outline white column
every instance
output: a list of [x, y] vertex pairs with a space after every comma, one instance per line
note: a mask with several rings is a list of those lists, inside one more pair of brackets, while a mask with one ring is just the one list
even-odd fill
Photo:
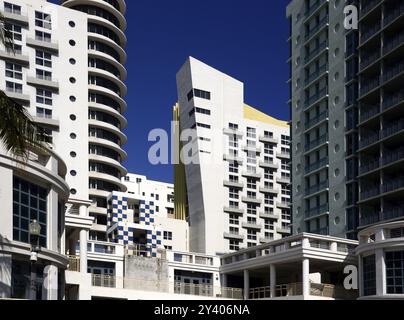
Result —
[[54, 301], [58, 300], [58, 270], [57, 266], [49, 265], [44, 268], [44, 277], [42, 299], [45, 300], [54, 300]]
[[250, 287], [249, 270], [244, 270], [244, 300], [249, 300]]
[[12, 255], [0, 254], [0, 298], [10, 298], [11, 296], [11, 288], [12, 282], [11, 278], [12, 272]]
[[309, 297], [310, 293], [310, 266], [309, 259], [303, 259], [302, 268], [302, 272], [303, 292], [303, 298], [305, 299]]
[[270, 296], [271, 298], [275, 298], [276, 296], [276, 285], [277, 287], [276, 278], [276, 266], [273, 264], [271, 264], [270, 267]]
[[387, 290], [386, 283], [386, 269], [385, 264], [384, 253], [383, 249], [376, 249], [376, 279], [376, 293], [378, 296], [382, 296], [386, 295]]
[[87, 255], [88, 235], [88, 231], [83, 229], [84, 230], [80, 230], [80, 272], [83, 273], [87, 273]]
[[334, 252], [337, 252], [338, 250], [338, 246], [337, 242], [332, 242], [330, 246], [330, 250]]
[[79, 208], [79, 215], [82, 217], [88, 217], [88, 209], [86, 205], [81, 205]]
[[227, 275], [226, 274], [222, 274], [220, 275], [221, 279], [221, 287], [226, 288], [228, 287], [227, 279]]

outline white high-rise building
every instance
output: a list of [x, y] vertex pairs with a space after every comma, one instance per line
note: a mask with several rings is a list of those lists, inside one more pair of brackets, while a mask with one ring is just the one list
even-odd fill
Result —
[[[246, 247], [250, 247], [289, 235], [290, 213], [289, 127], [287, 123], [273, 118], [245, 104], [244, 99], [243, 83], [191, 57], [177, 74], [178, 97], [179, 102], [174, 111], [175, 118], [179, 121], [179, 129], [183, 132], [187, 129], [196, 129], [197, 142], [192, 154], [198, 163], [186, 164], [176, 170], [176, 183], [187, 186], [176, 190], [176, 209], [181, 206], [187, 211], [190, 225], [190, 251], [212, 254], [231, 252]], [[181, 156], [185, 155], [185, 147]]]

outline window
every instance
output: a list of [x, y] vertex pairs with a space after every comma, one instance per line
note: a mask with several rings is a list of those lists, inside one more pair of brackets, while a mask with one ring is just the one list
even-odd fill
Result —
[[247, 179], [247, 188], [251, 189], [255, 189], [254, 190], [258, 187], [257, 186], [256, 180], [252, 179], [248, 178], [250, 179]]
[[254, 215], [258, 214], [257, 213], [257, 208], [256, 206], [252, 204], [248, 204], [247, 207], [247, 214]]
[[21, 6], [20, 6], [6, 2], [4, 2], [4, 11], [8, 13], [11, 13], [17, 15], [21, 15]]
[[249, 128], [248, 126], [247, 131], [247, 137], [249, 138], [256, 139], [256, 129], [254, 128]]
[[264, 226], [265, 230], [269, 230], [273, 231], [274, 229], [274, 225], [273, 221], [267, 220], [266, 218]]
[[195, 97], [201, 98], [203, 99], [210, 100], [211, 98], [211, 93], [209, 92], [197, 89], [192, 89], [187, 95], [188, 101], [189, 101]]
[[202, 128], [210, 129], [212, 127], [210, 125], [201, 123], [197, 123], [196, 126]]
[[37, 50], [36, 51], [36, 64], [42, 66], [50, 68], [52, 68], [52, 55], [49, 53], [43, 51]]
[[256, 199], [256, 192], [247, 191], [247, 197], [251, 199]]
[[229, 215], [229, 224], [234, 225], [239, 225], [239, 217], [236, 215]]
[[229, 165], [229, 172], [231, 173], [238, 174], [239, 172], [239, 167], [238, 163], [232, 162], [230, 162]]
[[50, 119], [52, 118], [52, 110], [47, 109], [38, 107], [36, 109], [36, 113], [37, 117], [41, 118], [45, 118]]
[[376, 266], [375, 255], [370, 255], [372, 256], [364, 257], [363, 260], [363, 279], [364, 295], [366, 296], [375, 295], [376, 293]]
[[264, 137], [269, 138], [273, 139], [271, 138], [273, 138], [273, 132], [265, 131], [264, 132]]
[[6, 81], [6, 91], [10, 92], [21, 93], [22, 93], [22, 84], [16, 83], [10, 81]]
[[239, 147], [238, 140], [236, 135], [232, 135], [234, 136], [230, 136], [229, 139], [229, 147], [236, 148], [238, 148]]
[[6, 23], [5, 26], [5, 31], [6, 29], [9, 33], [10, 37], [11, 38], [16, 41], [21, 41], [22, 39], [22, 30], [21, 26], [9, 23]]
[[156, 201], [159, 201], [160, 197], [159, 194], [156, 194], [155, 197]]
[[284, 170], [289, 171], [290, 169], [290, 164], [289, 160], [282, 160], [281, 163], [281, 169]]
[[240, 242], [236, 240], [230, 240], [229, 243], [229, 249], [232, 251], [239, 251], [240, 249]]
[[164, 231], [163, 237], [164, 235], [164, 240], [169, 240], [169, 241], [173, 240], [173, 234], [172, 232]]
[[49, 71], [42, 70], [40, 69], [36, 69], [36, 77], [39, 79], [51, 81], [52, 79], [52, 73]]
[[274, 205], [274, 196], [266, 194], [265, 196], [265, 200], [264, 201], [266, 205]]
[[273, 155], [274, 153], [273, 149], [273, 145], [267, 144], [265, 144], [264, 147], [264, 154], [269, 155]]
[[51, 34], [44, 32], [40, 31], [36, 31], [35, 34], [36, 40], [42, 41], [45, 42], [51, 42]]
[[239, 192], [238, 190], [234, 188], [230, 188], [229, 191], [229, 198], [232, 199], [239, 199]]
[[237, 227], [229, 227], [229, 231], [231, 235], [232, 234], [238, 235], [239, 233], [239, 228]]
[[39, 245], [46, 248], [47, 222], [47, 200], [48, 190], [39, 186], [16, 177], [14, 177], [13, 182], [13, 240], [25, 243], [30, 243], [29, 234], [29, 225], [33, 220], [37, 220], [41, 227], [41, 233], [39, 237]]
[[229, 129], [234, 130], [238, 130], [238, 125], [233, 123], [229, 123]]
[[6, 69], [5, 73], [6, 77], [13, 78], [18, 80], [22, 80], [23, 76], [22, 75], [22, 66], [17, 64], [6, 62]]
[[159, 206], [156, 206], [156, 213], [159, 213], [160, 211], [160, 210]]
[[230, 175], [229, 177], [229, 181], [233, 183], [238, 183], [239, 181], [239, 180], [238, 176]]
[[265, 179], [272, 180], [274, 179], [274, 175], [273, 171], [269, 170], [270, 169], [265, 169], [264, 178]]
[[282, 215], [281, 215], [283, 220], [287, 220], [290, 221], [291, 219], [291, 215], [289, 211], [287, 210], [282, 210]]
[[404, 294], [404, 251], [397, 251], [395, 252], [386, 252], [385, 262], [386, 264], [386, 270], [387, 292], [389, 294]]
[[290, 145], [290, 137], [285, 135], [281, 135], [281, 144], [286, 145]]
[[36, 102], [38, 103], [52, 106], [52, 92], [44, 89], [39, 89], [38, 87], [36, 97]]
[[197, 107], [193, 110], [197, 113], [208, 115], [211, 115], [211, 111], [209, 110]]
[[51, 30], [49, 29], [53, 28], [51, 26], [51, 18], [50, 14], [45, 13], [37, 11], [35, 13], [35, 26], [47, 29]]
[[255, 230], [248, 230], [247, 233], [247, 239], [250, 240], [256, 241], [257, 239], [257, 234]]

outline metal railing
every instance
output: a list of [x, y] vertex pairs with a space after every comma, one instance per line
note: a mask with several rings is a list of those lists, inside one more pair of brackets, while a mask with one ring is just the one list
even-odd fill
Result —
[[398, 161], [404, 159], [404, 147], [399, 147], [398, 149], [384, 153], [383, 160], [383, 165], [387, 165], [396, 161]]
[[325, 40], [315, 48], [315, 49], [308, 53], [305, 59], [305, 64], [306, 64], [310, 61], [316, 56], [323, 50], [327, 48], [328, 46], [328, 40]]
[[319, 100], [324, 97], [328, 94], [328, 89], [329, 88], [325, 87], [324, 88], [320, 90], [315, 94], [307, 98], [305, 102], [305, 108], [307, 108]]
[[386, 10], [384, 18], [384, 26], [387, 26], [391, 22], [397, 18], [404, 13], [404, 4], [402, 3], [398, 5], [398, 6], [391, 10]]
[[307, 18], [308, 17], [314, 12], [318, 9], [321, 3], [321, 2], [322, 1], [318, 0], [316, 1], [309, 7], [307, 9], [305, 13], [305, 17]]
[[231, 299], [243, 299], [243, 290], [239, 288], [219, 287], [207, 284], [195, 284], [180, 282], [174, 282], [154, 280], [136, 279], [132, 278], [118, 277], [111, 275], [100, 275], [92, 274], [92, 286], [96, 287], [111, 288], [116, 288], [119, 286], [124, 287], [121, 289], [135, 290], [151, 292], [155, 292], [175, 294], [199, 296], [204, 297], [217, 297]]
[[306, 218], [308, 218], [319, 215], [325, 213], [329, 212], [329, 208], [328, 204], [324, 204], [326, 205], [319, 206], [319, 207], [308, 210], [306, 210], [305, 215]]
[[383, 110], [386, 110], [402, 102], [404, 102], [404, 91], [401, 91], [389, 96], [387, 96], [384, 98], [383, 105]]
[[373, 134], [365, 137], [361, 137], [361, 139], [359, 143], [360, 148], [364, 148], [380, 140], [380, 133], [375, 133]]
[[379, 159], [375, 159], [362, 164], [361, 163], [360, 172], [362, 174], [369, 172], [378, 168], [379, 168], [380, 164], [380, 159], [378, 158]]
[[324, 134], [324, 135], [315, 140], [310, 142], [305, 145], [305, 150], [306, 152], [317, 147], [322, 144], [326, 143], [328, 140], [328, 134]]
[[394, 179], [385, 180], [384, 183], [383, 187], [383, 191], [384, 193], [393, 191], [404, 188], [404, 177], [401, 176]]
[[404, 119], [401, 119], [393, 123], [386, 125], [386, 127], [382, 132], [382, 137], [385, 138], [386, 138], [395, 134], [398, 132], [399, 132], [404, 129]]
[[328, 115], [328, 110], [325, 110], [312, 119], [308, 120], [305, 124], [305, 126], [306, 130], [312, 127], [321, 121], [327, 119]]
[[327, 157], [324, 158], [319, 160], [315, 163], [305, 167], [305, 174], [310, 174], [310, 173], [327, 165], [329, 161], [329, 158]]
[[366, 15], [369, 12], [381, 2], [381, 0], [368, 0], [366, 1], [362, 1], [362, 7], [361, 9], [362, 17]]
[[378, 196], [380, 193], [380, 187], [378, 186], [373, 186], [375, 187], [368, 186], [367, 189], [361, 192], [361, 200], [365, 200], [370, 198]]
[[328, 24], [329, 18], [328, 14], [321, 19], [317, 25], [310, 30], [308, 30], [305, 36], [305, 40], [307, 41], [308, 40], [323, 27]]
[[364, 80], [363, 83], [363, 87], [362, 85], [360, 92], [362, 93], [359, 95], [363, 96], [379, 86], [381, 81], [379, 76], [369, 80]]
[[386, 68], [385, 72], [383, 76], [383, 81], [386, 82], [390, 80], [404, 71], [404, 61], [401, 61], [401, 62], [397, 64], [397, 63], [392, 66], [393, 67]]
[[380, 58], [381, 54], [380, 55], [380, 51], [377, 51], [373, 53], [366, 56], [363, 56], [361, 59], [361, 65], [360, 65], [362, 70], [364, 69]]
[[363, 43], [369, 39], [374, 35], [380, 30], [381, 30], [381, 24], [379, 21], [378, 23], [362, 31], [362, 35], [361, 42]]
[[68, 269], [66, 270], [76, 272], [80, 272], [80, 258], [78, 256], [74, 256], [70, 255], [68, 256], [69, 262]]
[[312, 82], [316, 79], [322, 74], [326, 72], [328, 69], [328, 65], [327, 63], [321, 66], [315, 71], [306, 77], [305, 84], [306, 86]]
[[380, 111], [380, 109], [379, 104], [370, 105], [362, 104], [361, 107], [360, 121], [363, 122], [378, 114]]
[[404, 44], [404, 32], [401, 32], [396, 35], [390, 38], [391, 39], [386, 39], [384, 43], [384, 48], [383, 50], [384, 54], [390, 53], [392, 51], [396, 48]]

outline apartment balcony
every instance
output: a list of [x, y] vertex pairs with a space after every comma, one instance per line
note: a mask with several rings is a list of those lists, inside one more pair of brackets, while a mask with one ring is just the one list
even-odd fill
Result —
[[242, 227], [243, 228], [248, 229], [252, 229], [260, 231], [261, 230], [263, 226], [256, 223], [244, 222], [243, 221], [241, 225]]
[[313, 60], [318, 56], [325, 50], [328, 49], [328, 40], [325, 40], [320, 44], [313, 50], [306, 55], [305, 61], [305, 65], [306, 65]]
[[328, 110], [325, 110], [313, 118], [305, 122], [305, 127], [306, 131], [323, 122], [324, 121], [328, 120], [328, 116], [329, 116]]
[[274, 240], [273, 238], [269, 237], [261, 237], [263, 238], [259, 238], [259, 242], [263, 244], [265, 244], [269, 243]]
[[42, 75], [38, 75], [34, 77], [32, 76], [28, 76], [27, 79], [27, 83], [34, 86], [46, 87], [51, 89], [58, 90], [59, 90], [59, 82], [51, 77], [41, 76]]
[[374, 9], [379, 5], [380, 5], [382, 1], [380, 0], [368, 0], [360, 2], [362, 3], [362, 7], [360, 11], [362, 15], [361, 14], [361, 19]]
[[247, 152], [256, 153], [262, 153], [262, 148], [258, 146], [251, 145], [247, 145], [243, 147], [243, 151]]
[[25, 102], [30, 102], [30, 95], [23, 93], [23, 91], [22, 90], [6, 88], [6, 95], [10, 98], [14, 100]]
[[369, 199], [372, 198], [376, 197], [380, 195], [380, 186], [366, 186], [366, 190], [362, 191], [360, 195], [360, 201], [364, 201]]
[[291, 228], [283, 227], [279, 227], [276, 229], [277, 233], [285, 235], [290, 235], [291, 233]]
[[329, 16], [327, 15], [321, 19], [317, 25], [307, 32], [305, 36], [305, 40], [306, 42], [308, 41], [321, 31], [323, 28], [329, 25]]
[[374, 78], [369, 80], [367, 79], [363, 80], [361, 87], [360, 93], [360, 97], [362, 98], [370, 92], [379, 87], [381, 83], [380, 78], [381, 77], [376, 77]]
[[260, 187], [259, 190], [260, 193], [269, 194], [277, 195], [279, 192], [279, 190], [277, 189], [266, 187]]
[[401, 62], [389, 68], [386, 68], [383, 75], [383, 82], [385, 83], [391, 80], [404, 72], [404, 60], [401, 61]]
[[223, 129], [223, 133], [227, 135], [231, 135], [233, 136], [235, 135], [241, 137], [243, 136], [243, 133], [240, 131], [235, 129], [225, 128]]
[[249, 203], [251, 203], [260, 205], [262, 203], [262, 199], [261, 199], [254, 197], [250, 197], [246, 196], [248, 197], [243, 196], [242, 198], [242, 202]]
[[260, 218], [264, 219], [275, 220], [279, 220], [280, 217], [279, 216], [272, 213], [270, 213], [260, 212], [259, 215]]
[[29, 64], [29, 57], [26, 53], [25, 55], [21, 50], [17, 50], [5, 49], [7, 50], [2, 49], [1, 51], [0, 49], [0, 58], [7, 60], [9, 60], [22, 64], [26, 65]]
[[384, 152], [383, 159], [383, 165], [388, 165], [395, 162], [400, 161], [404, 159], [404, 147], [401, 147], [393, 151], [388, 151]]
[[236, 207], [224, 207], [224, 212], [232, 214], [241, 215], [245, 214], [244, 213], [244, 210], [242, 208]]
[[328, 190], [329, 186], [329, 185], [328, 181], [323, 181], [314, 186], [310, 187], [306, 189], [305, 196], [308, 197], [323, 191]]
[[362, 227], [380, 223], [392, 220], [398, 219], [402, 219], [404, 216], [404, 205], [394, 207], [390, 208], [386, 208], [384, 212], [375, 213], [361, 217], [360, 222], [360, 226]]
[[387, 138], [396, 134], [397, 133], [402, 131], [403, 129], [404, 131], [404, 118], [393, 123], [387, 124], [386, 124], [384, 129], [382, 130], [381, 135], [382, 138]]
[[362, 56], [361, 59], [360, 70], [362, 71], [369, 66], [379, 59], [380, 59], [381, 55], [380, 51], [375, 51], [377, 52], [374, 52], [365, 56]]
[[224, 185], [225, 187], [236, 188], [240, 189], [244, 188], [244, 184], [238, 181], [232, 181], [226, 180], [224, 181]]
[[223, 160], [230, 162], [236, 162], [240, 164], [243, 163], [243, 158], [238, 156], [230, 155], [225, 154], [223, 157]]
[[384, 18], [384, 26], [386, 26], [404, 14], [404, 3], [401, 3], [394, 8], [395, 9], [390, 10], [386, 10]]
[[379, 133], [375, 133], [365, 137], [361, 137], [361, 139], [359, 142], [359, 148], [362, 149], [366, 148], [371, 145], [379, 141], [380, 139], [380, 135]]
[[382, 23], [378, 22], [376, 24], [362, 30], [361, 35], [361, 44], [365, 43], [365, 42], [371, 38], [377, 33], [381, 30], [381, 24]]
[[246, 171], [242, 173], [242, 176], [245, 177], [253, 178], [259, 180], [257, 179], [261, 179], [261, 174], [260, 174], [255, 171]]
[[327, 204], [311, 209], [305, 211], [305, 219], [309, 219], [323, 215], [328, 215], [329, 213], [329, 208], [328, 204]]
[[226, 233], [226, 231], [223, 235], [224, 238], [227, 239], [235, 240], [239, 240], [243, 241], [244, 240], [244, 236], [240, 234], [235, 232], [232, 232]]
[[305, 145], [305, 152], [308, 152], [314, 149], [319, 147], [324, 144], [328, 143], [329, 137], [328, 139], [328, 134], [324, 134], [324, 135], [315, 140], [310, 142]]
[[323, 227], [325, 228], [320, 228], [316, 230], [311, 230], [310, 233], [311, 233], [319, 235], [329, 235], [329, 228], [327, 227]]
[[385, 39], [384, 45], [383, 52], [385, 55], [391, 52], [404, 44], [404, 33], [403, 31], [397, 34], [393, 37], [389, 39]]
[[50, 41], [44, 38], [38, 37], [33, 38], [29, 37], [26, 38], [26, 43], [28, 46], [37, 47], [55, 52], [58, 52], [59, 50], [59, 46], [57, 42]]
[[326, 87], [322, 89], [315, 94], [310, 97], [307, 98], [304, 105], [305, 105], [305, 109], [309, 108], [309, 107], [318, 102], [322, 99], [328, 96], [328, 88]]
[[316, 12], [324, 5], [329, 3], [329, 1], [328, 0], [324, 1], [322, 0], [317, 0], [309, 7], [307, 9], [304, 15], [306, 20], [310, 17]]
[[360, 227], [365, 226], [375, 224], [380, 222], [381, 221], [379, 212], [376, 214], [368, 215], [360, 218], [359, 225]]
[[290, 203], [292, 202], [277, 202], [276, 206], [278, 207], [276, 208], [283, 209], [290, 209], [292, 204]]
[[362, 175], [375, 170], [379, 168], [381, 163], [380, 159], [374, 159], [374, 160], [366, 162], [367, 163], [362, 163], [360, 167], [360, 174]]
[[360, 122], [364, 122], [380, 113], [380, 104], [371, 105], [361, 104], [360, 113]]
[[327, 157], [325, 158], [324, 158], [315, 162], [315, 163], [305, 167], [305, 175], [308, 175], [319, 170], [328, 166], [329, 162], [329, 158]]
[[396, 191], [400, 190], [404, 188], [404, 177], [399, 177], [401, 178], [391, 179], [385, 180], [383, 186], [382, 191], [383, 189], [383, 193], [387, 193]]
[[404, 91], [401, 91], [389, 96], [385, 96], [383, 103], [383, 110], [387, 110], [400, 104], [404, 102]]
[[305, 82], [305, 87], [307, 87], [321, 77], [326, 74], [328, 74], [328, 64], [325, 64], [321, 66], [315, 71], [306, 77]]
[[275, 162], [265, 161], [260, 161], [259, 164], [259, 166], [263, 168], [274, 169], [276, 170], [279, 169], [279, 164], [273, 163]]
[[271, 136], [267, 136], [263, 135], [265, 136], [260, 136], [259, 139], [260, 142], [272, 144], [278, 144], [279, 142], [279, 140]]
[[290, 160], [291, 158], [290, 152], [279, 152], [276, 154], [277, 158], [283, 159]]
[[11, 21], [16, 22], [23, 25], [27, 26], [29, 23], [29, 19], [26, 13], [24, 12], [14, 10], [6, 9], [5, 7], [5, 10], [1, 12], [6, 21]]
[[276, 179], [277, 183], [281, 184], [285, 184], [289, 185], [291, 182], [290, 178], [281, 177], [277, 177]]

